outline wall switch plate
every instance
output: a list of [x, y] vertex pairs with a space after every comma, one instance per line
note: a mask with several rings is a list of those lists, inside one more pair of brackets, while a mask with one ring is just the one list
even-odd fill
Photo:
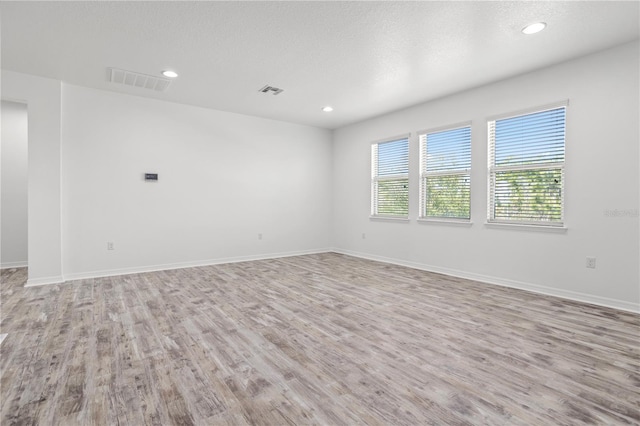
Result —
[[587, 257], [586, 260], [586, 267], [591, 269], [595, 269], [596, 267], [596, 258], [594, 257]]
[[259, 233], [258, 236], [258, 240], [262, 240], [263, 238], [263, 237], [262, 233]]

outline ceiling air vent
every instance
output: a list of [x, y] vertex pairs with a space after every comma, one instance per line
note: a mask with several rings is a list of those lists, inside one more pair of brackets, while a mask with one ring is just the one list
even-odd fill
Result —
[[258, 91], [265, 93], [270, 93], [274, 95], [277, 95], [284, 91], [282, 89], [268, 85], [266, 85]]
[[115, 83], [163, 92], [169, 87], [171, 80], [166, 78], [153, 76], [135, 72], [113, 68], [108, 68], [109, 72], [109, 81]]

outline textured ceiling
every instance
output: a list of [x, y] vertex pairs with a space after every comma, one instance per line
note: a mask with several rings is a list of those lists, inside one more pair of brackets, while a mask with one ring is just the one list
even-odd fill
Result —
[[[3, 69], [54, 78], [73, 84], [321, 127], [335, 128], [408, 106], [638, 39], [640, 23], [639, 2], [80, 2], [0, 2]], [[173, 68], [181, 74], [165, 93], [108, 83], [107, 66], [158, 76], [162, 69]], [[539, 35], [525, 36], [519, 30], [533, 21], [546, 21], [549, 27]], [[257, 92], [267, 83], [285, 90], [276, 96]], [[336, 111], [323, 114], [321, 107], [332, 104]]]

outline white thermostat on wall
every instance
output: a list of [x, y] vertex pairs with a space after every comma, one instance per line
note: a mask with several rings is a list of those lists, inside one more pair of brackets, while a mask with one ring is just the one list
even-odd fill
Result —
[[156, 173], [145, 173], [144, 178], [145, 176], [145, 181], [157, 181], [158, 179], [158, 174]]

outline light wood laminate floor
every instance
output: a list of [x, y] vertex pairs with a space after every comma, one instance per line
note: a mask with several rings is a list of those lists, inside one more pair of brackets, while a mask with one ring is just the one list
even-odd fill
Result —
[[1, 346], [1, 424], [80, 425], [260, 424], [269, 425], [507, 425], [640, 424], [640, 316], [634, 314], [341, 255], [331, 253], [76, 281], [58, 285], [24, 288], [26, 269], [2, 270], [1, 333], [9, 333]]

